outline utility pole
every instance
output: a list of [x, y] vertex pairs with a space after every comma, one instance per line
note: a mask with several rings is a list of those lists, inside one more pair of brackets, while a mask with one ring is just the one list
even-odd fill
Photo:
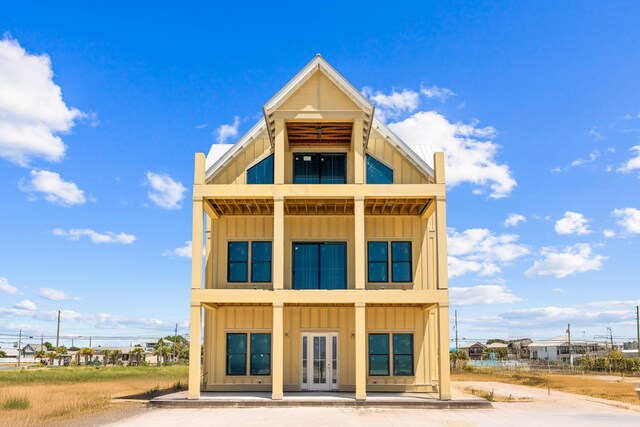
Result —
[[92, 337], [89, 337], [89, 348], [92, 348]]
[[176, 347], [177, 335], [178, 323], [176, 323], [175, 328], [174, 339], [172, 353], [173, 353], [172, 356], [174, 363], [176, 359]]
[[456, 352], [458, 349], [458, 329], [457, 314], [457, 310], [454, 310], [455, 318], [455, 344]]
[[568, 335], [568, 339], [569, 355], [570, 365], [573, 366], [573, 361], [571, 347], [571, 335], [570, 324], [568, 324], [568, 327], [566, 331]]
[[60, 324], [61, 318], [60, 320], [61, 311], [59, 310], [58, 309], [57, 327], [56, 346], [57, 349], [59, 346]]
[[610, 337], [611, 350], [613, 351], [614, 349], [613, 338], [612, 331], [611, 327], [606, 328], [608, 329]]
[[636, 308], [637, 320], [637, 342], [638, 358], [640, 358], [640, 306], [637, 306]]
[[21, 340], [22, 332], [20, 328], [19, 334], [18, 351], [18, 367], [20, 366], [21, 360], [21, 355], [22, 351], [21, 344]]

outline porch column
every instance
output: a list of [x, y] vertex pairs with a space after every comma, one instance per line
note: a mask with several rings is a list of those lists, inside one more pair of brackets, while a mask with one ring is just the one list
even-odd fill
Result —
[[283, 381], [284, 359], [283, 355], [284, 351], [284, 341], [283, 312], [284, 304], [281, 302], [273, 302], [273, 309], [272, 347], [272, 400], [283, 400]]
[[449, 346], [450, 348], [449, 337], [449, 305], [448, 304], [438, 304], [437, 311], [438, 333], [438, 341], [437, 345], [438, 349], [438, 372], [439, 382], [438, 391], [440, 400], [451, 400], [450, 369]]
[[190, 311], [190, 332], [189, 365], [189, 378], [188, 399], [192, 399], [196, 400], [200, 398], [201, 370], [201, 307], [199, 303], [192, 303]]
[[280, 118], [275, 118], [274, 151], [274, 184], [284, 184], [285, 164], [285, 150], [286, 140], [284, 119]]
[[354, 238], [355, 274], [355, 289], [365, 289], [366, 278], [365, 251], [365, 233], [364, 196], [354, 196], [354, 217], [355, 229]]
[[366, 400], [366, 367], [367, 363], [366, 346], [366, 307], [365, 303], [355, 303], [355, 366], [356, 388], [355, 397], [357, 401], [362, 401]]
[[353, 135], [352, 145], [354, 149], [354, 184], [363, 184], [365, 181], [365, 155], [364, 151], [363, 128], [363, 119], [359, 118], [354, 119], [352, 137]]
[[283, 289], [284, 279], [284, 207], [284, 196], [274, 196], [273, 239], [273, 290]]
[[[447, 253], [447, 240], [446, 217], [446, 197], [436, 197], [435, 204], [435, 210], [437, 258], [437, 289], [448, 289], [448, 276]], [[444, 171], [444, 153], [438, 152], [434, 154], [434, 170], [436, 183], [444, 184], [445, 180]]]

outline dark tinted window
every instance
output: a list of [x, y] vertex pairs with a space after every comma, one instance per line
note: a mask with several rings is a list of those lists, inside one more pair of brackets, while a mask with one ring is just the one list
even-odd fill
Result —
[[393, 170], [376, 159], [374, 157], [367, 154], [366, 157], [366, 182], [369, 184], [393, 184]]
[[274, 180], [274, 159], [272, 154], [247, 170], [247, 175], [246, 180], [247, 184], [273, 184]]

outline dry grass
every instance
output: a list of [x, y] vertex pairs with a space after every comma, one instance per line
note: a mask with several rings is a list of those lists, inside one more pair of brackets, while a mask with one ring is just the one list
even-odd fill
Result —
[[469, 393], [483, 398], [491, 402], [529, 402], [534, 400], [529, 397], [515, 397], [511, 394], [507, 396], [503, 395], [495, 394], [493, 390], [489, 391], [483, 389], [479, 389], [472, 387], [467, 387], [463, 390]]
[[510, 384], [522, 385], [555, 390], [633, 404], [640, 404], [632, 383], [617, 381], [606, 381], [587, 376], [579, 375], [537, 373], [529, 372], [516, 372], [478, 369], [472, 372], [453, 372], [452, 379], [458, 381], [492, 381]]
[[[113, 406], [112, 399], [121, 398], [146, 399], [166, 391], [173, 391], [177, 385], [181, 387], [185, 384], [188, 376], [187, 367], [177, 366], [170, 367], [110, 368], [66, 368], [28, 372], [0, 372], [0, 425], [23, 426], [31, 426], [61, 422], [86, 414], [104, 411]], [[27, 403], [28, 409], [19, 410], [19, 400]]]

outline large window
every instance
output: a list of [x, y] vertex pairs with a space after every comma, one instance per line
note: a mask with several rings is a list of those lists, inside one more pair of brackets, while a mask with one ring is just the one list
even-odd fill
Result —
[[272, 153], [271, 155], [267, 157], [247, 170], [247, 174], [246, 179], [247, 184], [273, 184], [274, 180], [274, 158]]
[[412, 274], [411, 257], [412, 253], [411, 246], [411, 242], [391, 242], [392, 273], [392, 282], [412, 282]]
[[393, 371], [395, 376], [413, 376], [413, 334], [393, 334]]
[[346, 154], [342, 153], [294, 153], [293, 184], [342, 184], [346, 183]]
[[371, 184], [393, 184], [393, 170], [372, 156], [368, 154], [366, 156], [366, 183]]
[[251, 282], [258, 283], [267, 283], [272, 281], [272, 242], [268, 241], [261, 241], [251, 242], [251, 252], [249, 256], [249, 242], [244, 241], [242, 242], [228, 242], [227, 281], [233, 283], [244, 283], [248, 282], [249, 257], [251, 260]]
[[227, 278], [228, 282], [248, 282], [248, 242], [228, 242], [228, 259]]
[[388, 242], [368, 242], [368, 282], [388, 282]]
[[346, 243], [342, 242], [327, 242], [319, 243], [295, 242], [293, 245], [293, 266], [292, 270], [293, 282], [293, 289], [346, 289]]
[[369, 334], [369, 376], [389, 376], [389, 334]]
[[271, 282], [272, 246], [272, 242], [252, 242], [251, 247], [251, 282]]
[[[394, 376], [414, 376], [414, 353], [413, 334], [403, 333], [394, 334], [380, 333], [371, 333], [369, 336], [369, 376], [388, 376], [392, 370]], [[390, 344], [392, 344], [393, 364], [393, 368], [390, 367]], [[389, 341], [391, 336], [392, 342]]]
[[271, 351], [271, 334], [267, 333], [256, 333], [250, 335], [250, 353], [251, 357], [250, 362], [250, 375], [270, 375]]
[[246, 375], [247, 340], [247, 334], [243, 333], [227, 333], [227, 340], [226, 369], [226, 375]]

